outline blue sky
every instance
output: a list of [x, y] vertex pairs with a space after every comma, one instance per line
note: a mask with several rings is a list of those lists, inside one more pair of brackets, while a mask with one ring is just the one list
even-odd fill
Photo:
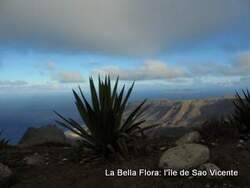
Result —
[[207, 1], [189, 0], [185, 1], [179, 0], [157, 0], [153, 1], [147, 0], [126, 1], [118, 0], [75, 0], [71, 1], [63, 0], [46, 0], [42, 1], [26, 0], [1, 0], [0, 5], [0, 93], [52, 92], [70, 91], [73, 86], [81, 85], [86, 89], [88, 77], [109, 74], [113, 77], [119, 75], [123, 83], [130, 83], [136, 79], [138, 89], [143, 91], [148, 89], [152, 91], [163, 90], [210, 90], [220, 89], [225, 91], [247, 87], [250, 82], [250, 39], [249, 35], [250, 27], [248, 20], [250, 13], [250, 4], [248, 0], [213, 0]]

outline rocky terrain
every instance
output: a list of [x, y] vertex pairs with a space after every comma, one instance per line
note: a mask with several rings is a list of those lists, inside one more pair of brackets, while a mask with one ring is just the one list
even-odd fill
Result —
[[[147, 139], [142, 141], [141, 145], [143, 149], [137, 154], [130, 157], [129, 160], [117, 160], [113, 161], [89, 159], [85, 158], [79, 160], [75, 158], [76, 151], [69, 145], [56, 144], [46, 143], [33, 146], [28, 144], [22, 147], [12, 146], [1, 151], [0, 160], [0, 188], [10, 187], [17, 188], [31, 188], [35, 187], [39, 188], [62, 187], [60, 188], [75, 187], [97, 187], [101, 185], [104, 187], [139, 187], [177, 187], [198, 188], [202, 187], [233, 188], [239, 187], [248, 188], [250, 184], [249, 178], [250, 168], [249, 164], [250, 146], [250, 140], [241, 140], [235, 139], [224, 141], [217, 139], [213, 142], [206, 142], [199, 132], [193, 131], [180, 137], [172, 138]], [[169, 170], [180, 170], [185, 169], [192, 173], [184, 177], [172, 175]], [[122, 172], [123, 176], [111, 176], [106, 172], [112, 170], [117, 171], [119, 168]], [[133, 175], [133, 171], [139, 172], [142, 168], [143, 171], [141, 176]], [[32, 134], [29, 134], [29, 139], [25, 138], [27, 143], [32, 139]], [[198, 175], [199, 170], [208, 175]], [[157, 172], [163, 173], [158, 177]], [[164, 169], [166, 171], [164, 176]]]
[[[200, 126], [202, 122], [206, 120], [211, 118], [218, 117], [228, 114], [232, 112], [233, 108], [232, 98], [219, 98], [217, 99], [211, 99], [189, 100], [182, 100], [178, 101], [170, 100], [149, 100], [146, 104], [147, 110], [145, 113], [143, 118], [146, 118], [149, 122], [160, 123], [162, 127], [191, 127]], [[128, 111], [130, 112], [139, 103], [129, 104]]]
[[[195, 128], [199, 127], [202, 131], [203, 122], [208, 119], [212, 119], [232, 112], [233, 108], [231, 99], [213, 99], [209, 100], [170, 101], [164, 100], [148, 101], [147, 106], [148, 108], [144, 116], [150, 123], [161, 123], [161, 127], [138, 142], [139, 151], [132, 155], [126, 160], [109, 160], [89, 158], [86, 155], [80, 158], [76, 149], [77, 137], [69, 132], [64, 133], [63, 131], [55, 126], [51, 125], [39, 128], [31, 128], [26, 131], [18, 145], [10, 146], [0, 151], [0, 187], [28, 188], [31, 187], [62, 187], [98, 187], [101, 183], [103, 187], [198, 187], [204, 187], [208, 188], [213, 187], [222, 188], [240, 187], [247, 188], [250, 184], [249, 178], [250, 168], [249, 164], [250, 148], [250, 135], [246, 135], [243, 139], [233, 132], [231, 128], [227, 130], [217, 127], [207, 128], [202, 132]], [[187, 170], [190, 174], [185, 176], [175, 175], [175, 171], [180, 174], [180, 170]], [[122, 176], [112, 175], [112, 171], [119, 173], [116, 169], [120, 169]], [[134, 175], [142, 170], [142, 176]], [[133, 105], [130, 105], [128, 111], [132, 110]], [[214, 131], [219, 134], [212, 134]], [[210, 134], [203, 134], [208, 132], [212, 133]]]

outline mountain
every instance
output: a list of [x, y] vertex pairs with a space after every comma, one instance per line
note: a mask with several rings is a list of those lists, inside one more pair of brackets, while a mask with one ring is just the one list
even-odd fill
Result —
[[[179, 101], [167, 100], [151, 100], [146, 103], [147, 110], [143, 117], [150, 123], [160, 123], [162, 127], [188, 127], [186, 128], [200, 126], [203, 122], [209, 119], [216, 118], [223, 116], [232, 112], [233, 110], [233, 100], [230, 98], [220, 98], [219, 99], [215, 99], [183, 100]], [[135, 102], [137, 103], [130, 104], [126, 113], [131, 112], [139, 102]]]

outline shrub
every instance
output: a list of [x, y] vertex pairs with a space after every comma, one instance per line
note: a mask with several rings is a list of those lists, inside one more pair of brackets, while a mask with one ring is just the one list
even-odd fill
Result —
[[228, 121], [226, 117], [220, 117], [222, 118], [217, 118], [211, 119], [207, 121], [202, 125], [198, 131], [199, 131], [203, 139], [207, 142], [215, 142], [221, 140], [231, 140], [235, 138], [236, 140], [238, 137], [238, 132], [235, 126], [232, 126], [232, 125], [228, 123]]
[[129, 98], [134, 86], [134, 82], [128, 90], [126, 94], [125, 89], [125, 84], [118, 93], [118, 77], [116, 80], [113, 88], [111, 88], [110, 76], [106, 76], [103, 82], [99, 76], [98, 85], [98, 92], [91, 77], [89, 80], [92, 104], [90, 104], [85, 97], [80, 87], [79, 88], [80, 94], [77, 94], [75, 90], [73, 90], [76, 105], [79, 113], [87, 128], [82, 127], [78, 122], [70, 118], [67, 119], [58, 113], [55, 112], [63, 121], [55, 121], [60, 125], [70, 130], [81, 137], [84, 148], [90, 149], [99, 155], [106, 157], [113, 153], [119, 154], [119, 156], [127, 156], [129, 149], [129, 144], [142, 135], [144, 130], [154, 127], [154, 125], [143, 128], [139, 126], [146, 121], [140, 117], [146, 109], [143, 106], [146, 101], [146, 99], [132, 111], [124, 121], [123, 116]]
[[248, 90], [244, 91], [243, 89], [242, 92], [244, 97], [241, 97], [239, 93], [237, 91], [236, 93], [234, 101], [233, 100], [234, 106], [234, 111], [230, 117], [229, 116], [229, 121], [231, 125], [233, 125], [237, 126], [238, 129], [241, 134], [246, 134], [250, 133], [250, 94]]
[[1, 138], [1, 136], [3, 132], [4, 131], [0, 131], [0, 149], [2, 149], [6, 147], [8, 144], [9, 142], [10, 141], [4, 138]]

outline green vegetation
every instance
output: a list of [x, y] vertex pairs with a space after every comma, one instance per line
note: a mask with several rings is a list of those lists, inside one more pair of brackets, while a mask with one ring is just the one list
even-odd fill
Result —
[[0, 131], [0, 149], [2, 149], [6, 147], [8, 144], [9, 142], [10, 141], [4, 138], [1, 138], [1, 136], [3, 132], [4, 131]]
[[117, 154], [118, 156], [125, 157], [128, 155], [131, 148], [136, 147], [136, 140], [142, 136], [144, 131], [155, 126], [154, 125], [143, 128], [140, 127], [145, 121], [142, 117], [143, 112], [147, 109], [144, 106], [146, 99], [139, 105], [124, 119], [124, 112], [135, 83], [125, 92], [125, 84], [119, 92], [118, 89], [118, 85], [119, 79], [117, 78], [112, 89], [111, 84], [110, 77], [107, 75], [103, 81], [99, 77], [98, 84], [98, 92], [95, 86], [94, 82], [92, 78], [89, 79], [92, 103], [89, 103], [85, 97], [80, 87], [79, 88], [80, 94], [73, 90], [76, 105], [79, 113], [87, 128], [82, 127], [82, 125], [70, 118], [67, 119], [58, 113], [55, 112], [63, 121], [57, 121], [58, 124], [70, 130], [82, 138], [82, 144], [85, 148], [89, 149], [98, 155], [100, 155], [106, 158], [110, 156], [110, 154]]
[[245, 91], [243, 90], [242, 89], [243, 97], [237, 92], [236, 93], [234, 102], [234, 106], [235, 106], [233, 114], [229, 117], [229, 121], [231, 125], [237, 126], [238, 129], [241, 134], [246, 134], [250, 133], [250, 94], [248, 90]]

